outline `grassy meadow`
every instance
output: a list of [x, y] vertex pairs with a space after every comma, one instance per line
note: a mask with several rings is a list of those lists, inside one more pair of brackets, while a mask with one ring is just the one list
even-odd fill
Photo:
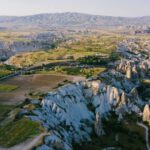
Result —
[[14, 107], [13, 105], [4, 105], [0, 104], [0, 121], [3, 120]]
[[101, 73], [105, 71], [106, 69], [107, 68], [100, 67], [86, 68], [70, 67], [55, 67], [54, 69], [50, 70], [37, 71], [36, 73], [39, 74], [58, 74], [71, 75], [78, 76], [82, 76], [87, 78], [96, 76]]
[[42, 127], [41, 127], [39, 123], [35, 122], [32, 121], [26, 118], [22, 118], [18, 120], [13, 120], [15, 121], [11, 122], [4, 126], [0, 126], [0, 145], [6, 147], [10, 147], [20, 143], [23, 142], [29, 138], [30, 138], [38, 134], [39, 134], [44, 131]]
[[60, 44], [56, 49], [52, 50], [43, 51], [33, 52], [28, 52], [23, 54], [19, 54], [13, 57], [11, 57], [10, 61], [12, 65], [19, 67], [24, 67], [36, 65], [41, 65], [45, 63], [59, 62], [64, 61], [74, 60], [75, 61], [78, 59], [83, 57], [97, 55], [108, 56], [114, 52], [116, 51], [118, 41], [122, 40], [122, 37], [120, 36], [105, 35], [105, 36], [82, 36], [78, 39], [74, 38], [74, 39]]
[[0, 84], [0, 92], [10, 92], [16, 90], [18, 88], [20, 88], [16, 85], [12, 85], [6, 84]]
[[0, 65], [0, 78], [4, 77], [5, 76], [9, 75], [15, 71], [17, 69], [14, 67], [9, 65], [1, 64]]

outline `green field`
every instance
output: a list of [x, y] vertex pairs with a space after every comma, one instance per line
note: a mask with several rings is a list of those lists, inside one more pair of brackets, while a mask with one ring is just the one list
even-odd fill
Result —
[[29, 138], [30, 138], [42, 132], [43, 130], [43, 128], [38, 124], [40, 123], [34, 122], [33, 121], [26, 119], [28, 118], [22, 118], [22, 119], [11, 122], [4, 126], [1, 126], [0, 129], [0, 146], [9, 147], [11, 147], [12, 146], [20, 143], [23, 142]]
[[101, 73], [105, 71], [106, 69], [107, 68], [97, 67], [89, 68], [85, 68], [69, 67], [56, 67], [52, 70], [46, 71], [47, 70], [41, 71], [39, 71], [35, 73], [42, 74], [57, 74], [72, 75], [83, 76], [87, 78], [91, 77], [96, 76]]
[[42, 65], [46, 63], [50, 63], [57, 62], [73, 60], [75, 61], [80, 58], [88, 56], [100, 55], [104, 56], [108, 56], [115, 52], [117, 48], [117, 42], [122, 40], [122, 37], [118, 36], [104, 35], [106, 36], [93, 36], [85, 37], [87, 36], [72, 37], [75, 39], [71, 42], [65, 42], [60, 44], [56, 49], [44, 51], [32, 52], [28, 52], [23, 54], [19, 54], [11, 58], [10, 61], [12, 65], [19, 67], [31, 66], [36, 65]]
[[13, 85], [5, 84], [0, 84], [0, 92], [10, 92], [15, 90], [19, 87], [17, 85]]
[[8, 75], [12, 73], [16, 70], [16, 68], [12, 66], [3, 64], [0, 64], [0, 78], [1, 78]]
[[12, 73], [10, 70], [0, 70], [0, 78], [1, 78], [8, 75]]

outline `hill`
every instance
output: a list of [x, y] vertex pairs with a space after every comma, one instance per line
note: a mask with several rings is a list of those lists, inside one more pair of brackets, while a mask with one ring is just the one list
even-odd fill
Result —
[[79, 27], [102, 28], [121, 26], [144, 26], [142, 25], [146, 26], [150, 25], [150, 18], [149, 16], [145, 17], [130, 18], [124, 17], [117, 17], [105, 16], [93, 15], [77, 13], [72, 13], [66, 12], [68, 13], [61, 13], [45, 14], [41, 14], [29, 16], [16, 17], [14, 16], [0, 16], [0, 29], [12, 28], [17, 29], [21, 29], [38, 28], [43, 28], [48, 29], [54, 27]]

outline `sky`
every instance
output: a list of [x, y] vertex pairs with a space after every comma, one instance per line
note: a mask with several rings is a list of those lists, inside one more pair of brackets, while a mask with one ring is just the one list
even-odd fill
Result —
[[150, 16], [150, 0], [0, 0], [0, 15], [22, 16], [29, 15], [44, 13], [68, 12], [76, 12], [92, 14], [100, 15], [115, 16], [135, 17], [144, 16]]

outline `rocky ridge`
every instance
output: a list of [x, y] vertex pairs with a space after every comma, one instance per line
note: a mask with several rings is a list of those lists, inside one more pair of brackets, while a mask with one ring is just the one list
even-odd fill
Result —
[[31, 35], [24, 36], [24, 35], [19, 36], [17, 37], [16, 35], [16, 39], [11, 37], [4, 39], [0, 39], [0, 60], [4, 60], [10, 57], [21, 52], [28, 52], [35, 51], [43, 49], [45, 50], [53, 48], [57, 42], [62, 41], [63, 34], [61, 33], [56, 32], [54, 31], [50, 31], [52, 32], [47, 32], [31, 33]]
[[[86, 142], [91, 140], [91, 135], [94, 131], [99, 136], [105, 134], [102, 123], [101, 118], [107, 118], [113, 111], [118, 117], [118, 121], [122, 120], [126, 114], [136, 114], [140, 116], [143, 113], [143, 121], [150, 121], [150, 112], [148, 104], [139, 97], [138, 93], [137, 88], [140, 84], [140, 79], [148, 76], [150, 67], [150, 63], [149, 59], [144, 56], [139, 57], [140, 53], [134, 53], [133, 49], [131, 54], [128, 49], [129, 48], [125, 48], [125, 43], [119, 43], [121, 44], [118, 49], [122, 56], [122, 60], [117, 62], [113, 69], [107, 71], [98, 76], [96, 80], [87, 80], [87, 81], [70, 84], [60, 88], [54, 92], [49, 92], [46, 97], [42, 101], [41, 106], [35, 110], [33, 110], [33, 115], [28, 117], [35, 121], [39, 121], [48, 131], [51, 134], [45, 137], [43, 145], [36, 148], [38, 150], [51, 150], [56, 149], [73, 150], [72, 143], [77, 143]], [[145, 105], [144, 112], [142, 110]], [[92, 106], [93, 110], [90, 110]]]
[[40, 14], [29, 16], [16, 17], [14, 16], [0, 16], [0, 28], [5, 30], [8, 29], [49, 29], [57, 27], [66, 27], [92, 28], [107, 28], [114, 27], [127, 26], [127, 29], [132, 28], [132, 30], [137, 26], [141, 28], [143, 28], [143, 26], [149, 26], [150, 18], [149, 16], [143, 17], [138, 17], [132, 18], [128, 17], [115, 17], [107, 16], [93, 15], [78, 13], [65, 12], [67, 13], [60, 13], [44, 14]]
[[19, 42], [0, 41], [0, 59], [4, 59], [8, 58], [13, 55], [14, 55], [19, 52], [32, 51], [40, 49], [42, 49], [42, 45], [40, 43], [36, 42], [23, 42], [17, 41]]

